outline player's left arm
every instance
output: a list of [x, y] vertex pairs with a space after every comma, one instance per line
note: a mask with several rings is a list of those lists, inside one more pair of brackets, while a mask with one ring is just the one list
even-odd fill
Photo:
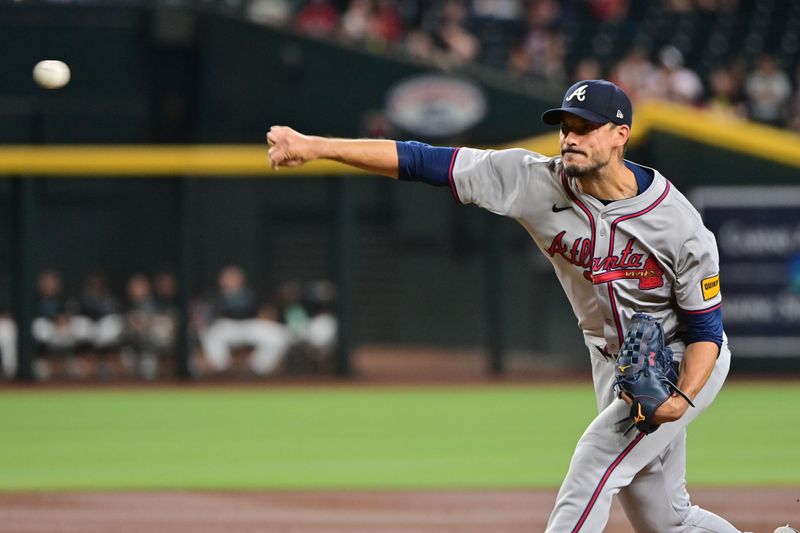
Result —
[[[683, 244], [677, 258], [676, 267], [678, 280], [674, 289], [681, 321], [686, 329], [685, 341], [686, 347], [681, 364], [677, 385], [690, 399], [694, 400], [708, 380], [717, 361], [723, 341], [723, 330], [719, 276], [718, 252], [713, 234], [700, 225]], [[656, 410], [653, 422], [659, 424], [676, 420], [683, 416], [689, 407], [688, 402], [676, 392]]]
[[[677, 385], [690, 399], [694, 400], [709, 378], [716, 363], [720, 347], [715, 342], [705, 341], [700, 341], [687, 345], [683, 358]], [[673, 393], [670, 398], [655, 411], [653, 422], [657, 425], [677, 420], [683, 416], [689, 407], [688, 403], [679, 393]]]

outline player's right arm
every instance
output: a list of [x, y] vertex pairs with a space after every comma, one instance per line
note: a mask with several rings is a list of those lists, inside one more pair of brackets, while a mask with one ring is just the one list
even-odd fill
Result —
[[267, 136], [271, 166], [276, 170], [283, 166], [293, 167], [315, 159], [327, 159], [337, 161], [372, 173], [379, 174], [402, 180], [419, 181], [436, 186], [450, 186], [452, 168], [458, 149], [450, 147], [438, 147], [414, 141], [403, 141], [360, 139], [338, 139], [304, 135], [286, 126], [273, 126]]
[[545, 181], [527, 178], [550, 176], [551, 159], [522, 149], [494, 150], [480, 150], [469, 148], [439, 147], [413, 141], [372, 140], [368, 139], [338, 139], [304, 135], [288, 127], [274, 125], [267, 135], [271, 165], [276, 170], [283, 166], [294, 167], [315, 159], [330, 159], [374, 173], [402, 180], [417, 181], [440, 187], [450, 187], [455, 197], [460, 203], [477, 205], [497, 214], [516, 217], [528, 202], [520, 194], [525, 182], [536, 187], [535, 183]]
[[277, 170], [281, 167], [294, 167], [316, 159], [329, 159], [371, 172], [394, 178], [398, 178], [398, 154], [395, 141], [386, 140], [358, 139], [339, 139], [305, 135], [285, 126], [272, 126], [267, 136], [269, 158], [273, 169]]

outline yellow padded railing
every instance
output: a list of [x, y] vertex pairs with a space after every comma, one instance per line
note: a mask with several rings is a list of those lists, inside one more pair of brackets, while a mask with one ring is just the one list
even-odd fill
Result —
[[180, 146], [158, 145], [123, 145], [105, 146], [99, 145], [0, 146], [0, 175], [15, 175], [63, 176], [67, 177], [116, 176], [140, 177], [145, 176], [282, 176], [348, 174], [360, 172], [337, 163], [328, 161], [316, 161], [300, 168], [282, 169], [278, 172], [272, 171], [268, 163], [266, 145], [192, 145]]
[[[334, 162], [316, 161], [299, 168], [274, 171], [269, 168], [265, 145], [249, 145], [47, 145], [43, 146], [15, 145], [0, 146], [0, 176], [20, 175], [78, 177], [105, 176], [225, 176], [280, 177], [346, 174], [367, 174]], [[661, 131], [702, 144], [721, 148], [800, 169], [800, 135], [738, 119], [724, 118], [706, 111], [665, 103], [649, 103], [640, 105], [634, 119], [632, 144], [642, 143], [651, 131]], [[558, 135], [554, 132], [510, 143], [497, 148], [515, 146], [546, 154], [556, 154], [558, 150]]]

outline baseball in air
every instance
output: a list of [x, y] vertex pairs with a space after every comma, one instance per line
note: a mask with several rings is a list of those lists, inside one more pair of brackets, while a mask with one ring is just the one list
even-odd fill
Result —
[[70, 81], [71, 73], [69, 68], [64, 62], [57, 60], [44, 60], [37, 63], [33, 70], [33, 77], [35, 82], [41, 87], [47, 89], [58, 89], [64, 87]]

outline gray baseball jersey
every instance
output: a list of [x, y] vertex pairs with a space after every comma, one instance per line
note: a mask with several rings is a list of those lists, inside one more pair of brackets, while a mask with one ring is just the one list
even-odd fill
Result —
[[617, 353], [632, 315], [637, 312], [649, 313], [660, 321], [677, 358], [682, 357], [684, 346], [680, 339], [679, 309], [687, 313], [706, 311], [720, 305], [718, 254], [714, 236], [703, 226], [700, 216], [683, 195], [657, 171], [650, 187], [640, 195], [606, 205], [582, 191], [577, 179], [564, 177], [560, 157], [550, 158], [521, 149], [497, 151], [462, 148], [457, 155], [452, 174], [455, 190], [461, 203], [471, 203], [519, 221], [550, 260], [570, 302], [582, 330], [587, 337], [604, 339], [605, 349], [612, 354]]
[[681, 339], [681, 314], [711, 311], [720, 305], [718, 255], [714, 237], [703, 225], [699, 214], [663, 175], [651, 169], [654, 176], [649, 188], [635, 197], [605, 204], [582, 191], [579, 180], [563, 175], [561, 159], [518, 149], [497, 151], [462, 148], [456, 153], [451, 172], [453, 191], [462, 203], [471, 203], [519, 221], [551, 262], [571, 304], [589, 349], [599, 414], [580, 438], [548, 524], [547, 533], [601, 532], [608, 519], [612, 497], [617, 494], [636, 532], [685, 533], [700, 531], [735, 533], [739, 531], [719, 516], [691, 504], [685, 484], [685, 427], [710, 405], [725, 381], [731, 356], [724, 339], [713, 373], [694, 401], [696, 406], [675, 422], [667, 423], [650, 435], [633, 432], [625, 433], [620, 421], [629, 419], [629, 406], [614, 396], [615, 355], [634, 312], [645, 312], [659, 319], [677, 359], [682, 357], [686, 346]]

